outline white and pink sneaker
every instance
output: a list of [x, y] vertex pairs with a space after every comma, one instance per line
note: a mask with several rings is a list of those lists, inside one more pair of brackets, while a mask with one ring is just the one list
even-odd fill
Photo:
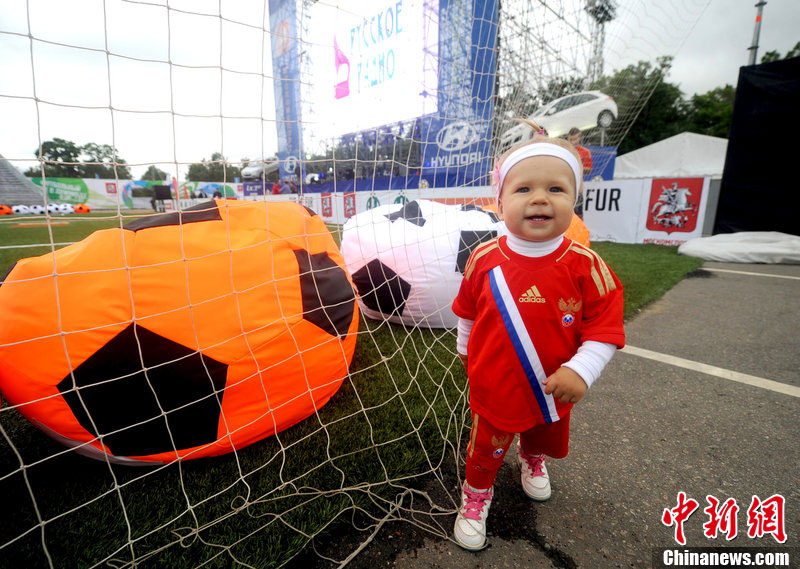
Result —
[[473, 490], [465, 483], [462, 490], [461, 506], [454, 525], [454, 537], [457, 543], [466, 550], [475, 551], [482, 549], [486, 543], [486, 522], [493, 495], [492, 489], [482, 492], [477, 492]]
[[521, 469], [521, 482], [523, 489], [527, 496], [533, 500], [540, 501], [547, 501], [551, 496], [551, 488], [548, 473], [545, 464], [545, 455], [528, 455], [521, 449], [521, 445], [517, 441], [517, 459]]

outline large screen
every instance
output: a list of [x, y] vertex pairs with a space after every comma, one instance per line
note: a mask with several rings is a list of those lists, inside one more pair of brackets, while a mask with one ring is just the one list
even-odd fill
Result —
[[302, 117], [317, 139], [325, 139], [411, 119], [437, 111], [438, 65], [438, 0], [339, 0], [335, 7], [324, 3], [316, 3], [312, 9], [310, 42], [311, 76], [304, 78], [302, 89], [309, 98], [308, 117]]

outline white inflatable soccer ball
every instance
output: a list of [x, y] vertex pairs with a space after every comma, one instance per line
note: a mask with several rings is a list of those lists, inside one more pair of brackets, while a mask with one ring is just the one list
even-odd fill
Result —
[[58, 213], [59, 209], [59, 205], [51, 202], [52, 203], [48, 203], [47, 208], [46, 207], [48, 213], [51, 214]]
[[60, 204], [58, 207], [58, 213], [65, 214], [70, 214], [74, 213], [74, 207], [70, 204]]
[[14, 214], [26, 215], [31, 213], [29, 206], [25, 205], [15, 205], [11, 207]]
[[463, 270], [472, 251], [481, 243], [497, 236], [498, 220], [495, 214], [472, 205], [446, 205], [427, 200], [417, 200], [411, 202], [378, 207], [352, 217], [344, 224], [341, 245], [341, 249], [347, 267], [359, 292], [359, 303], [364, 314], [370, 318], [432, 328], [454, 328], [458, 321], [451, 307], [460, 286]]
[[30, 212], [31, 214], [42, 215], [44, 214], [46, 210], [44, 206], [39, 204], [29, 206]]

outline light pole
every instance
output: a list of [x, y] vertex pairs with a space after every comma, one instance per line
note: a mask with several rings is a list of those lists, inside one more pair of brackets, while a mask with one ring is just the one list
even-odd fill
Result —
[[605, 24], [615, 19], [617, 6], [615, 0], [587, 0], [584, 9], [591, 17], [594, 23], [592, 30], [592, 49], [593, 53], [589, 65], [588, 79], [589, 83], [599, 80], [603, 73], [603, 54], [605, 35]]
[[756, 17], [752, 44], [748, 49], [750, 52], [749, 65], [754, 65], [756, 61], [759, 39], [761, 23], [763, 11], [763, 6], [767, 3], [766, 0], [760, 0], [754, 5], [757, 9], [757, 15]]

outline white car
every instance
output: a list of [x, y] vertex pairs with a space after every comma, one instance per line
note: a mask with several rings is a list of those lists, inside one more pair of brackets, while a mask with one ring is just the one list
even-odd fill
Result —
[[278, 170], [279, 166], [279, 161], [276, 159], [264, 161], [250, 161], [247, 166], [241, 170], [241, 176], [243, 180], [262, 180], [266, 179], [266, 175]]
[[[582, 130], [598, 127], [604, 129], [609, 128], [617, 117], [618, 109], [613, 97], [598, 91], [586, 91], [565, 96], [550, 102], [532, 115], [527, 119], [544, 128], [551, 137], [565, 136], [572, 127], [576, 127]], [[502, 134], [500, 139], [501, 145], [508, 146], [529, 138], [531, 130], [527, 125], [518, 124]]]

